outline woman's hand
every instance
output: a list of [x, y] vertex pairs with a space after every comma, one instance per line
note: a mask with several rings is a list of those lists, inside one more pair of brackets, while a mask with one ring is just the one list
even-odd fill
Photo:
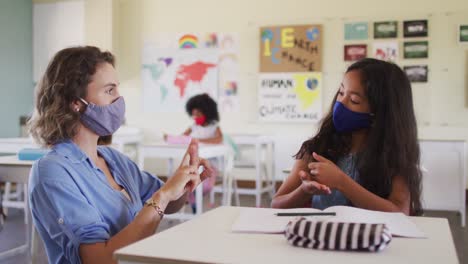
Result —
[[300, 186], [303, 192], [314, 195], [332, 194], [331, 193], [331, 191], [329, 187], [323, 184], [321, 184], [315, 181], [311, 180], [309, 174], [308, 176], [306, 172], [300, 170], [299, 175], [302, 181], [302, 183]]
[[309, 163], [308, 166], [310, 174], [310, 179], [317, 182], [325, 185], [333, 189], [339, 189], [339, 187], [343, 182], [344, 177], [346, 177], [345, 173], [339, 168], [331, 161], [321, 156], [314, 152], [313, 157], [318, 161]]
[[163, 196], [162, 199], [168, 202], [177, 200], [189, 190], [192, 191], [190, 186], [200, 180], [200, 176], [198, 173], [198, 142], [192, 141], [188, 147], [187, 151], [184, 156], [180, 165], [171, 178], [170, 176], [164, 185], [155, 195]]
[[[179, 167], [176, 171], [173, 176], [169, 178], [165, 184], [161, 189], [165, 199], [169, 201], [174, 201], [178, 199], [187, 192], [192, 192], [205, 179], [214, 175], [214, 171], [207, 160], [199, 158], [198, 153], [198, 140], [192, 140], [182, 161]], [[203, 165], [203, 170], [201, 174], [199, 174], [199, 167]]]
[[[187, 151], [190, 157], [189, 162], [185, 161], [185, 165], [193, 165], [197, 166], [197, 173], [199, 167], [202, 166], [203, 170], [200, 175], [200, 176], [193, 179], [187, 184], [186, 189], [190, 192], [194, 191], [197, 186], [206, 179], [210, 177], [214, 176], [215, 172], [212, 167], [208, 160], [199, 157], [198, 150], [199, 145], [197, 139], [192, 139], [192, 140]], [[184, 164], [184, 160], [181, 165], [182, 167]]]

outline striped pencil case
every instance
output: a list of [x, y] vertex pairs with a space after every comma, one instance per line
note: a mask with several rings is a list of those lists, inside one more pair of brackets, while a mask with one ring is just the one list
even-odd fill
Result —
[[294, 246], [316, 249], [329, 250], [362, 251], [367, 251], [374, 252], [383, 250], [392, 240], [391, 234], [385, 224], [346, 223], [340, 222], [325, 222], [308, 220], [304, 218], [300, 218], [289, 223], [286, 228], [285, 235], [289, 243]]

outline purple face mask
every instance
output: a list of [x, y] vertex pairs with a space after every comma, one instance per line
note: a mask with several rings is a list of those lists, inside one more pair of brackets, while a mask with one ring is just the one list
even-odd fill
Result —
[[123, 97], [119, 97], [119, 98], [110, 104], [102, 106], [91, 103], [86, 102], [84, 99], [80, 98], [81, 101], [87, 105], [86, 110], [81, 114], [80, 118], [82, 123], [88, 128], [100, 136], [105, 136], [112, 135], [122, 124], [124, 120], [125, 112], [125, 102]]

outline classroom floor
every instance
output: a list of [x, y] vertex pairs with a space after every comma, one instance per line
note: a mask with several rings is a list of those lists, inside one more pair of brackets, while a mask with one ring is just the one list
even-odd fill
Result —
[[[25, 230], [23, 213], [19, 210], [11, 209], [9, 211], [9, 216], [6, 222], [3, 230], [0, 234], [0, 252], [23, 244], [25, 240]], [[448, 219], [457, 251], [458, 256], [460, 263], [468, 263], [468, 235], [468, 227], [462, 228], [460, 225], [460, 218], [456, 213], [450, 212], [434, 212], [426, 212], [426, 216], [435, 217], [444, 217]], [[15, 264], [28, 263], [29, 259], [26, 253], [18, 256], [12, 257], [1, 263], [5, 264]], [[178, 220], [172, 220], [164, 219], [157, 231], [159, 232], [163, 231], [180, 223]], [[255, 206], [255, 200], [253, 196], [241, 196], [241, 206]], [[41, 245], [40, 250], [41, 254], [39, 255], [38, 264], [46, 264], [47, 260], [45, 252]], [[262, 201], [263, 206], [269, 206], [270, 202], [269, 197], [265, 196]], [[205, 208], [209, 211], [208, 199], [205, 199]], [[217, 196], [216, 205], [219, 205], [220, 201], [220, 196]], [[189, 211], [190, 209], [187, 205], [185, 210]]]

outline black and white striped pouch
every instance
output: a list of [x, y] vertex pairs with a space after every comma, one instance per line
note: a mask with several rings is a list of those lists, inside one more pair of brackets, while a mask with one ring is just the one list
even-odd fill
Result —
[[289, 223], [286, 228], [285, 235], [289, 243], [294, 246], [316, 249], [331, 250], [362, 251], [367, 251], [374, 252], [383, 250], [392, 240], [391, 234], [385, 224], [346, 223], [340, 222], [332, 222], [312, 221], [305, 218], [300, 218]]

